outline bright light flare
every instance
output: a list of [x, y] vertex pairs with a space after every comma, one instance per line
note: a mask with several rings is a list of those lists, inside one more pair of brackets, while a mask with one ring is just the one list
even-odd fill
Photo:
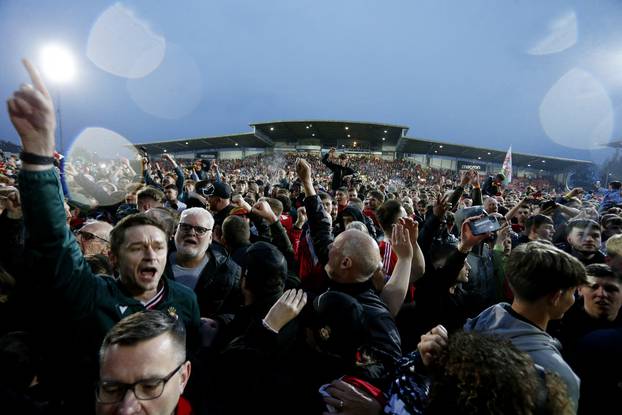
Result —
[[74, 78], [76, 69], [73, 56], [69, 50], [59, 45], [53, 44], [44, 47], [41, 52], [41, 67], [45, 76], [53, 82], [62, 83], [68, 82]]

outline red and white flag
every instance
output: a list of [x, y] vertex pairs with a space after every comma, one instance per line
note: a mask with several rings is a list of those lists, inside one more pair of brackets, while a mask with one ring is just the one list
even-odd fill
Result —
[[511, 144], [507, 152], [502, 166], [502, 170], [501, 173], [503, 173], [505, 177], [505, 179], [504, 184], [507, 185], [511, 182], [512, 178], [512, 149]]

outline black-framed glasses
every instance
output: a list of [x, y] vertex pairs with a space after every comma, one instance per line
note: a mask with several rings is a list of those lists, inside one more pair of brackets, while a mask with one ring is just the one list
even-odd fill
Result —
[[96, 388], [96, 398], [98, 403], [105, 404], [112, 404], [120, 402], [123, 400], [128, 390], [132, 391], [138, 400], [151, 400], [159, 398], [162, 394], [166, 384], [179, 370], [185, 363], [185, 362], [178, 366], [166, 376], [162, 378], [149, 379], [141, 380], [132, 384], [110, 381], [98, 381]]
[[212, 229], [207, 228], [199, 226], [195, 226], [185, 223], [181, 223], [180, 221], [179, 226], [179, 228], [182, 232], [186, 233], [190, 233], [193, 229], [198, 236], [203, 236], [208, 232], [212, 230]]
[[102, 241], [109, 244], [109, 240], [108, 240], [90, 232], [82, 230], [75, 231], [75, 235], [78, 236], [85, 241], [90, 241], [96, 239]]

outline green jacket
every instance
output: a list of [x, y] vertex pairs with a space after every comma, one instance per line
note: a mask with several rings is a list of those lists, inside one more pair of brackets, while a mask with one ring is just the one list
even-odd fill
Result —
[[[87, 342], [92, 348], [89, 353], [96, 352], [108, 330], [122, 318], [145, 309], [142, 303], [128, 295], [120, 281], [107, 276], [99, 276], [93, 273], [87, 263], [73, 234], [67, 226], [59, 177], [54, 168], [43, 172], [22, 171], [19, 177], [20, 189], [26, 232], [26, 254], [30, 275], [36, 277], [38, 289], [49, 290], [55, 301], [65, 313], [62, 319], [81, 320], [80, 326], [87, 328]], [[164, 298], [154, 309], [178, 316], [186, 325], [189, 349], [194, 349], [198, 341], [200, 320], [198, 303], [194, 292], [185, 286], [162, 277], [165, 290]]]

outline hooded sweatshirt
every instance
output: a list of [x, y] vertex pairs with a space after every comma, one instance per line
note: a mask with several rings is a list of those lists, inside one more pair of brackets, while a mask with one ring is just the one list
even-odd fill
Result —
[[580, 381], [578, 377], [564, 360], [561, 355], [561, 345], [557, 340], [544, 331], [525, 320], [515, 317], [512, 313], [510, 304], [501, 303], [492, 306], [483, 311], [476, 317], [472, 319], [468, 319], [464, 327], [465, 331], [469, 332], [473, 331], [496, 335], [510, 340], [517, 349], [530, 355], [533, 361], [544, 368], [559, 375], [565, 383], [567, 388], [569, 397], [573, 401], [574, 409], [578, 408]]

